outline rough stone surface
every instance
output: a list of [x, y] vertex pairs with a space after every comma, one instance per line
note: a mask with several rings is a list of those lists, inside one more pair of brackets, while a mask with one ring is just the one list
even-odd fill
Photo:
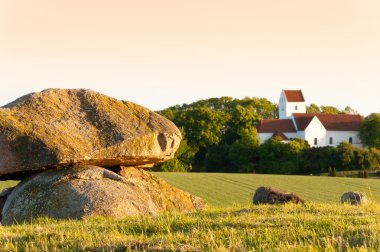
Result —
[[256, 190], [256, 191], [253, 198], [253, 203], [256, 204], [274, 204], [295, 203], [300, 203], [302, 204], [306, 202], [300, 197], [295, 194], [287, 192], [281, 191], [277, 189], [270, 187], [261, 187]]
[[343, 204], [358, 205], [364, 205], [369, 203], [369, 200], [364, 193], [358, 192], [345, 192], [341, 197], [341, 201]]
[[173, 123], [161, 116], [143, 107], [130, 102], [117, 100], [93, 91], [81, 89], [72, 90], [62, 89], [50, 89], [37, 93], [33, 93], [22, 97], [0, 109], [0, 179], [21, 179], [46, 169], [77, 164], [102, 166], [106, 168], [119, 165], [130, 166], [144, 166], [171, 159], [179, 146], [181, 138], [180, 131]]
[[132, 168], [120, 168], [120, 175], [106, 169], [87, 165], [79, 167], [65, 168], [43, 172], [26, 179], [16, 186], [7, 199], [2, 212], [2, 225], [8, 225], [28, 221], [37, 217], [47, 217], [59, 219], [82, 219], [95, 216], [106, 216], [116, 218], [144, 214], [154, 214], [165, 211], [174, 211], [189, 212], [202, 209], [205, 205], [201, 199], [171, 186], [167, 183], [142, 169]]

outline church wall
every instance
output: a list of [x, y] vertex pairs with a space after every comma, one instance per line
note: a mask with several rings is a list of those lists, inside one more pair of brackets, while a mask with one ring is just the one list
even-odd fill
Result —
[[[326, 136], [326, 145], [335, 147], [344, 141], [349, 142], [349, 138], [352, 137], [352, 145], [356, 147], [363, 147], [359, 136], [359, 132], [355, 131], [327, 131]], [[332, 137], [333, 143], [334, 144], [330, 144], [330, 137]]]
[[[308, 142], [311, 147], [321, 147], [326, 146], [326, 130], [323, 125], [319, 120], [317, 117], [314, 117], [304, 132], [304, 139]], [[313, 143], [315, 138], [317, 139], [317, 144]]]

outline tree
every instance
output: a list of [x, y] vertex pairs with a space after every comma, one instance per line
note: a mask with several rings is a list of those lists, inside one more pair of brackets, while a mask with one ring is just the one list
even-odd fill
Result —
[[357, 115], [358, 113], [357, 111], [349, 106], [346, 106], [344, 110], [342, 112], [345, 114]]
[[252, 172], [254, 169], [254, 162], [257, 156], [257, 151], [260, 144], [257, 133], [257, 129], [250, 127], [245, 129], [241, 129], [239, 133], [240, 139], [236, 140], [229, 148], [228, 158], [230, 162], [237, 169], [234, 171], [247, 172]]
[[186, 111], [180, 112], [179, 117], [177, 120], [177, 126], [184, 128], [190, 145], [198, 146], [204, 148], [213, 145], [217, 144], [221, 141], [223, 134], [225, 130], [225, 122], [229, 119], [229, 115], [221, 111], [217, 111], [210, 109], [206, 107], [197, 107]]
[[342, 112], [338, 109], [336, 107], [330, 106], [321, 106], [320, 109], [321, 107], [321, 112], [325, 114], [341, 114]]
[[314, 104], [310, 104], [310, 106], [307, 106], [306, 111], [308, 113], [321, 113], [321, 110], [318, 105]]
[[361, 127], [359, 135], [364, 145], [375, 148], [380, 148], [380, 114], [378, 113], [372, 113], [364, 119], [363, 123]]
[[354, 166], [355, 162], [355, 152], [354, 154], [355, 149], [350, 143], [346, 142], [341, 142], [337, 147], [338, 154], [340, 158], [341, 164], [343, 170], [351, 170], [357, 168]]

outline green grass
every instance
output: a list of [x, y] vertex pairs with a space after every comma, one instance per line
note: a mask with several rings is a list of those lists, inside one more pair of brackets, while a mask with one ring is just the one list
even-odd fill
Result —
[[45, 219], [40, 219], [31, 224], [8, 227], [0, 227], [0, 251], [152, 251], [302, 251], [380, 251], [380, 205], [372, 205], [364, 207], [355, 207], [331, 204], [310, 203], [305, 205], [257, 206], [248, 207], [214, 208], [199, 213], [187, 214], [164, 214], [157, 216], [128, 218], [121, 220], [113, 220], [100, 218], [81, 221], [57, 221]]
[[10, 180], [6, 181], [0, 181], [0, 193], [4, 188], [11, 187], [15, 186], [18, 182], [19, 181], [13, 181]]
[[154, 173], [172, 185], [201, 197], [205, 199], [210, 205], [222, 207], [237, 204], [249, 204], [256, 189], [260, 186], [270, 186], [296, 193], [308, 201], [328, 203], [339, 203], [341, 195], [345, 192], [350, 191], [360, 191], [364, 192], [373, 199], [380, 202], [380, 180], [372, 179], [345, 178], [331, 177], [307, 176], [266, 175], [248, 174], [233, 174], [211, 173]]
[[[155, 173], [171, 184], [206, 199], [209, 205], [208, 209], [198, 213], [185, 214], [175, 213], [166, 213], [156, 216], [131, 217], [120, 220], [96, 218], [79, 221], [72, 220], [60, 221], [43, 218], [30, 223], [7, 227], [0, 226], [0, 251], [380, 251], [380, 206], [377, 202], [380, 197], [380, 181], [369, 179], [335, 178], [323, 177], [267, 175], [187, 173]], [[265, 205], [253, 206], [249, 203], [256, 188], [263, 185], [269, 185], [297, 193], [309, 201], [304, 205], [283, 205], [271, 206]], [[375, 200], [371, 205], [358, 207], [338, 204], [342, 192], [351, 191], [366, 191]], [[0, 182], [0, 188], [15, 185], [16, 181]]]
[[[231, 206], [235, 204], [250, 204], [255, 190], [260, 186], [270, 186], [296, 193], [305, 199], [309, 201], [325, 203], [339, 203], [341, 195], [345, 192], [350, 191], [360, 191], [364, 192], [373, 199], [380, 202], [380, 180], [374, 179], [365, 179], [338, 177], [312, 176], [269, 175], [247, 174], [206, 173], [165, 173], [155, 172], [154, 174], [160, 177], [172, 185], [205, 199], [209, 205], [219, 207]], [[0, 182], [0, 189], [15, 185], [17, 181]]]

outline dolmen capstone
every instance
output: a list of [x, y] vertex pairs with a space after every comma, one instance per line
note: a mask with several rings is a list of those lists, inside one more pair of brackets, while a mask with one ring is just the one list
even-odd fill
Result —
[[193, 211], [202, 209], [204, 205], [203, 200], [173, 187], [142, 169], [151, 168], [154, 164], [173, 158], [182, 138], [180, 131], [173, 123], [160, 115], [134, 103], [115, 99], [90, 90], [80, 89], [49, 89], [41, 92], [26, 95], [0, 108], [0, 180], [23, 180], [14, 188], [4, 190], [0, 195], [0, 208], [2, 223], [7, 225], [26, 221], [38, 217], [49, 217], [61, 219], [80, 219], [92, 216], [108, 216], [118, 218], [141, 214], [153, 214], [165, 211]]
[[293, 193], [282, 191], [278, 189], [270, 187], [259, 187], [256, 191], [253, 198], [253, 204], [283, 204], [288, 203], [303, 204], [305, 203], [304, 199]]
[[369, 203], [369, 200], [365, 194], [366, 193], [358, 192], [346, 192], [341, 196], [341, 200], [342, 204], [357, 205], [365, 205]]

